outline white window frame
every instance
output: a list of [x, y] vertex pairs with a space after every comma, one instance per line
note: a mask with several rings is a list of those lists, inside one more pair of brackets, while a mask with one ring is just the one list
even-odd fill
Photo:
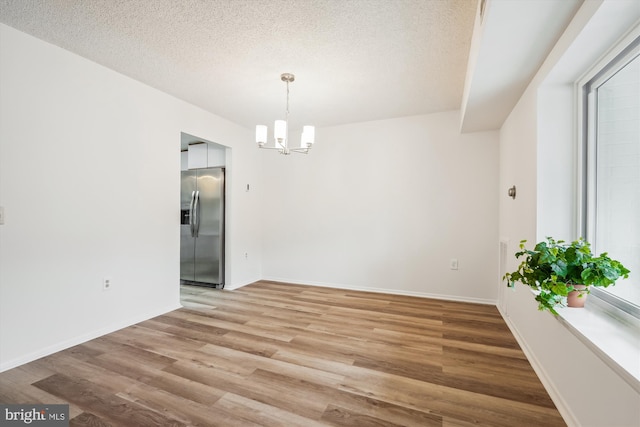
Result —
[[[586, 105], [586, 98], [582, 89], [595, 75], [618, 55], [640, 35], [640, 23], [636, 20], [625, 21], [630, 25], [629, 30], [622, 32], [617, 32], [610, 23], [607, 17], [600, 17], [592, 21], [604, 27], [600, 29], [592, 28], [578, 35], [564, 54], [560, 54], [559, 74], [554, 76], [556, 80], [551, 79], [549, 84], [569, 84], [573, 85], [572, 125], [573, 136], [572, 145], [574, 155], [572, 188], [574, 189], [573, 212], [574, 225], [572, 230], [575, 237], [584, 236], [581, 222], [586, 204], [586, 187], [582, 178], [585, 172], [585, 164], [581, 160], [586, 154], [584, 140], [585, 130], [584, 109]], [[560, 307], [558, 320], [577, 338], [633, 389], [640, 394], [640, 344], [637, 339], [640, 328], [640, 319], [632, 316], [599, 298], [594, 297], [584, 310]], [[618, 3], [610, 2], [607, 9], [617, 11]], [[599, 58], [593, 59], [594, 52], [603, 52]], [[618, 35], [616, 41], [611, 41], [614, 34]], [[582, 70], [582, 75], [575, 78], [571, 76], [579, 75]], [[628, 11], [625, 6], [619, 9]]]
[[[637, 28], [625, 37], [577, 83], [578, 103], [578, 134], [579, 138], [578, 151], [578, 224], [579, 228], [578, 235], [583, 236], [589, 241], [595, 236], [596, 224], [595, 218], [596, 204], [596, 137], [596, 93], [590, 88], [600, 86], [618, 71], [640, 54], [640, 29]], [[604, 290], [592, 288], [590, 293], [611, 307], [605, 311], [621, 310], [625, 316], [630, 315], [640, 320], [640, 306], [633, 303]]]

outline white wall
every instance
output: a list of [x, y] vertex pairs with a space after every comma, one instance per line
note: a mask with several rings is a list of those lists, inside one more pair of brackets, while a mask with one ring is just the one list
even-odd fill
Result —
[[[179, 303], [179, 207], [180, 135], [183, 131], [231, 147], [228, 188], [227, 285], [232, 288], [260, 279], [260, 239], [257, 197], [244, 191], [245, 183], [258, 181], [261, 157], [251, 143], [251, 132], [103, 67], [6, 26], [0, 24], [0, 206], [5, 207], [6, 223], [0, 226], [0, 371], [65, 347], [178, 307]], [[103, 292], [102, 278], [109, 276], [113, 289]], [[247, 261], [242, 254], [249, 249], [256, 255]]]
[[[576, 215], [577, 133], [575, 120], [576, 96], [573, 83], [585, 72], [588, 65], [594, 63], [638, 18], [637, 2], [617, 0], [607, 2], [591, 1], [584, 4], [503, 126], [500, 133], [500, 191], [500, 222], [499, 231], [501, 238], [509, 242], [506, 271], [514, 271], [518, 262], [513, 256], [520, 239], [528, 239], [531, 244], [549, 235], [559, 238], [576, 238]], [[521, 285], [514, 290], [503, 289], [500, 293], [499, 307], [569, 426], [595, 427], [608, 426], [637, 426], [640, 421], [640, 395], [561, 323], [549, 313], [537, 311], [537, 305], [530, 291]], [[516, 201], [506, 197], [506, 189], [517, 184], [518, 194]]]
[[[314, 147], [309, 155], [282, 156], [270, 151], [264, 152], [264, 179], [261, 186], [265, 201], [262, 214], [264, 223], [263, 276], [269, 279], [311, 284], [402, 293], [495, 303], [497, 299], [497, 205], [497, 131], [460, 135], [458, 111], [434, 114], [369, 122], [319, 129]], [[459, 271], [449, 270], [450, 258], [459, 259]]]

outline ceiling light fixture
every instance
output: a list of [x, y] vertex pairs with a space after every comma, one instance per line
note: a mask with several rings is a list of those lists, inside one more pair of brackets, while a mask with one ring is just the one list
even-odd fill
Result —
[[315, 136], [315, 130], [314, 126], [303, 126], [300, 147], [290, 148], [288, 144], [289, 140], [288, 135], [289, 97], [289, 84], [295, 80], [295, 76], [290, 73], [282, 73], [281, 80], [286, 83], [287, 91], [286, 113], [285, 120], [276, 120], [274, 124], [274, 146], [270, 147], [266, 146], [267, 140], [268, 129], [266, 125], [256, 125], [256, 138], [259, 148], [272, 149], [278, 150], [282, 154], [288, 155], [293, 152], [308, 154], [314, 142]]

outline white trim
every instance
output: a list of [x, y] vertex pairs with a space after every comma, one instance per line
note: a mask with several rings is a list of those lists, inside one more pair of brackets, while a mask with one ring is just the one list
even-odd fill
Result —
[[640, 320], [596, 298], [590, 297], [584, 309], [558, 308], [558, 320], [597, 356], [635, 390], [640, 393], [640, 343], [637, 338], [640, 332]]
[[225, 285], [224, 290], [235, 290], [256, 282], [250, 282], [248, 283], [244, 283], [228, 285]]
[[[595, 214], [597, 211], [597, 196], [596, 192], [597, 186], [597, 148], [596, 144], [597, 124], [597, 98], [595, 92], [589, 91], [586, 95], [586, 104], [581, 107], [588, 111], [581, 110], [578, 116], [583, 122], [584, 130], [587, 134], [581, 136], [587, 140], [581, 140], [577, 142], [581, 148], [581, 155], [586, 156], [586, 163], [584, 157], [579, 159], [579, 162], [583, 163], [582, 168], [583, 175], [579, 177], [580, 181], [579, 186], [581, 196], [587, 198], [582, 203], [582, 212], [579, 221], [585, 221], [581, 225], [581, 229], [585, 234], [582, 236], [594, 243], [590, 236], [595, 236], [596, 224]], [[583, 89], [581, 86], [581, 93]]]
[[[596, 108], [595, 91], [586, 92], [584, 88], [633, 42], [640, 36], [640, 23], [636, 23], [621, 37], [575, 82], [577, 112], [576, 117], [578, 160], [578, 172], [577, 177], [578, 181], [578, 235], [593, 236], [595, 231], [595, 224], [593, 218], [588, 218], [588, 214], [595, 211], [593, 204], [595, 200], [595, 144], [594, 140], [595, 130], [595, 120], [591, 121], [591, 128], [586, 128], [590, 122], [586, 116], [586, 112], [590, 111], [595, 115]], [[586, 154], [588, 165], [583, 165], [583, 158]], [[586, 174], [588, 182], [584, 182], [583, 175]], [[589, 205], [585, 207], [585, 198]], [[582, 223], [586, 218], [586, 223]]]
[[[241, 288], [250, 284], [255, 283], [263, 279], [256, 279], [248, 282], [230, 283], [226, 283], [222, 289], [227, 290], [235, 290]], [[215, 289], [219, 289], [221, 288], [217, 288]]]
[[588, 83], [598, 74], [612, 61], [626, 49], [636, 38], [640, 37], [640, 22], [636, 22], [623, 36], [613, 43], [612, 47], [601, 56], [594, 65], [581, 76], [577, 81], [577, 86], [581, 88], [585, 86]]
[[507, 272], [507, 254], [509, 254], [509, 249], [510, 239], [500, 237], [498, 244], [498, 253], [499, 251], [498, 268], [499, 271], [497, 287], [498, 285], [498, 301], [496, 305], [500, 307], [500, 310], [505, 312], [505, 315], [508, 314], [507, 296], [506, 295], [509, 288], [505, 283], [504, 277]]
[[497, 300], [449, 295], [435, 294], [403, 290], [379, 288], [362, 287], [331, 283], [310, 281], [304, 281], [304, 282], [282, 278], [270, 277], [265, 277], [261, 280], [301, 285], [334, 288], [347, 290], [371, 292], [377, 293], [410, 296], [442, 300], [462, 302], [490, 305], [497, 305]]
[[[574, 82], [574, 87], [576, 99], [576, 143], [577, 165], [576, 172], [577, 186], [576, 209], [578, 220], [576, 224], [576, 235], [584, 237], [594, 235], [595, 225], [592, 219], [586, 218], [587, 222], [583, 223], [588, 212], [594, 212], [594, 207], [584, 205], [594, 203], [595, 194], [586, 194], [595, 188], [595, 158], [594, 154], [595, 144], [592, 139], [596, 129], [586, 129], [588, 122], [585, 109], [595, 111], [595, 98], [592, 92], [586, 93], [585, 88], [588, 83], [640, 36], [640, 22], [636, 22], [626, 33], [613, 43], [612, 47], [602, 54], [599, 59]], [[588, 164], [583, 164], [584, 156], [587, 156]], [[593, 182], [584, 182], [583, 177], [586, 174], [588, 180]], [[584, 142], [586, 138], [589, 138], [586, 145]]]
[[173, 305], [141, 315], [136, 316], [126, 320], [118, 322], [95, 331], [66, 340], [11, 360], [0, 363], [0, 373], [52, 354], [69, 348], [99, 337], [116, 331], [163, 314], [183, 307], [179, 304]]
[[552, 380], [536, 357], [534, 352], [528, 347], [526, 340], [522, 337], [514, 323], [512, 323], [508, 316], [498, 306], [497, 308], [508, 327], [518, 343], [530, 364], [546, 390], [562, 417], [569, 427], [580, 427], [578, 420], [570, 408], [570, 405], [563, 399], [561, 394], [556, 388]]
[[[578, 149], [577, 161], [578, 169], [577, 177], [578, 221], [578, 235], [584, 237], [591, 243], [594, 253], [606, 252], [606, 248], [601, 247], [596, 235], [598, 228], [599, 173], [598, 164], [598, 130], [599, 122], [598, 91], [607, 81], [632, 62], [640, 59], [640, 20], [634, 26], [621, 37], [616, 42], [576, 83], [577, 119], [578, 138], [576, 142]], [[625, 306], [634, 306], [633, 301], [620, 298], [619, 303], [607, 301], [615, 306], [630, 313], [634, 313], [632, 309], [627, 310]], [[610, 292], [603, 289], [596, 297]]]
[[588, 125], [584, 115], [587, 108], [585, 104], [590, 101], [584, 92], [584, 86], [580, 86], [577, 82], [573, 82], [573, 86], [574, 96], [573, 113], [575, 137], [572, 142], [573, 144], [575, 164], [574, 173], [574, 186], [575, 190], [574, 197], [575, 218], [574, 227], [575, 236], [585, 236], [585, 220], [588, 209], [585, 204], [589, 198], [586, 193], [588, 187], [584, 178], [587, 174], [588, 167], [585, 160], [590, 158], [586, 144], [583, 143], [590, 130], [584, 128]]

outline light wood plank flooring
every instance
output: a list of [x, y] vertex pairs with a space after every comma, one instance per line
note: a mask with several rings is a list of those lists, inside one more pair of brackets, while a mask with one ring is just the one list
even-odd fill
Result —
[[331, 289], [261, 281], [233, 291], [183, 286], [183, 308], [121, 330], [0, 374], [0, 403], [70, 403], [71, 426], [321, 426], [509, 426], [561, 426], [565, 424], [495, 307], [412, 297]]

